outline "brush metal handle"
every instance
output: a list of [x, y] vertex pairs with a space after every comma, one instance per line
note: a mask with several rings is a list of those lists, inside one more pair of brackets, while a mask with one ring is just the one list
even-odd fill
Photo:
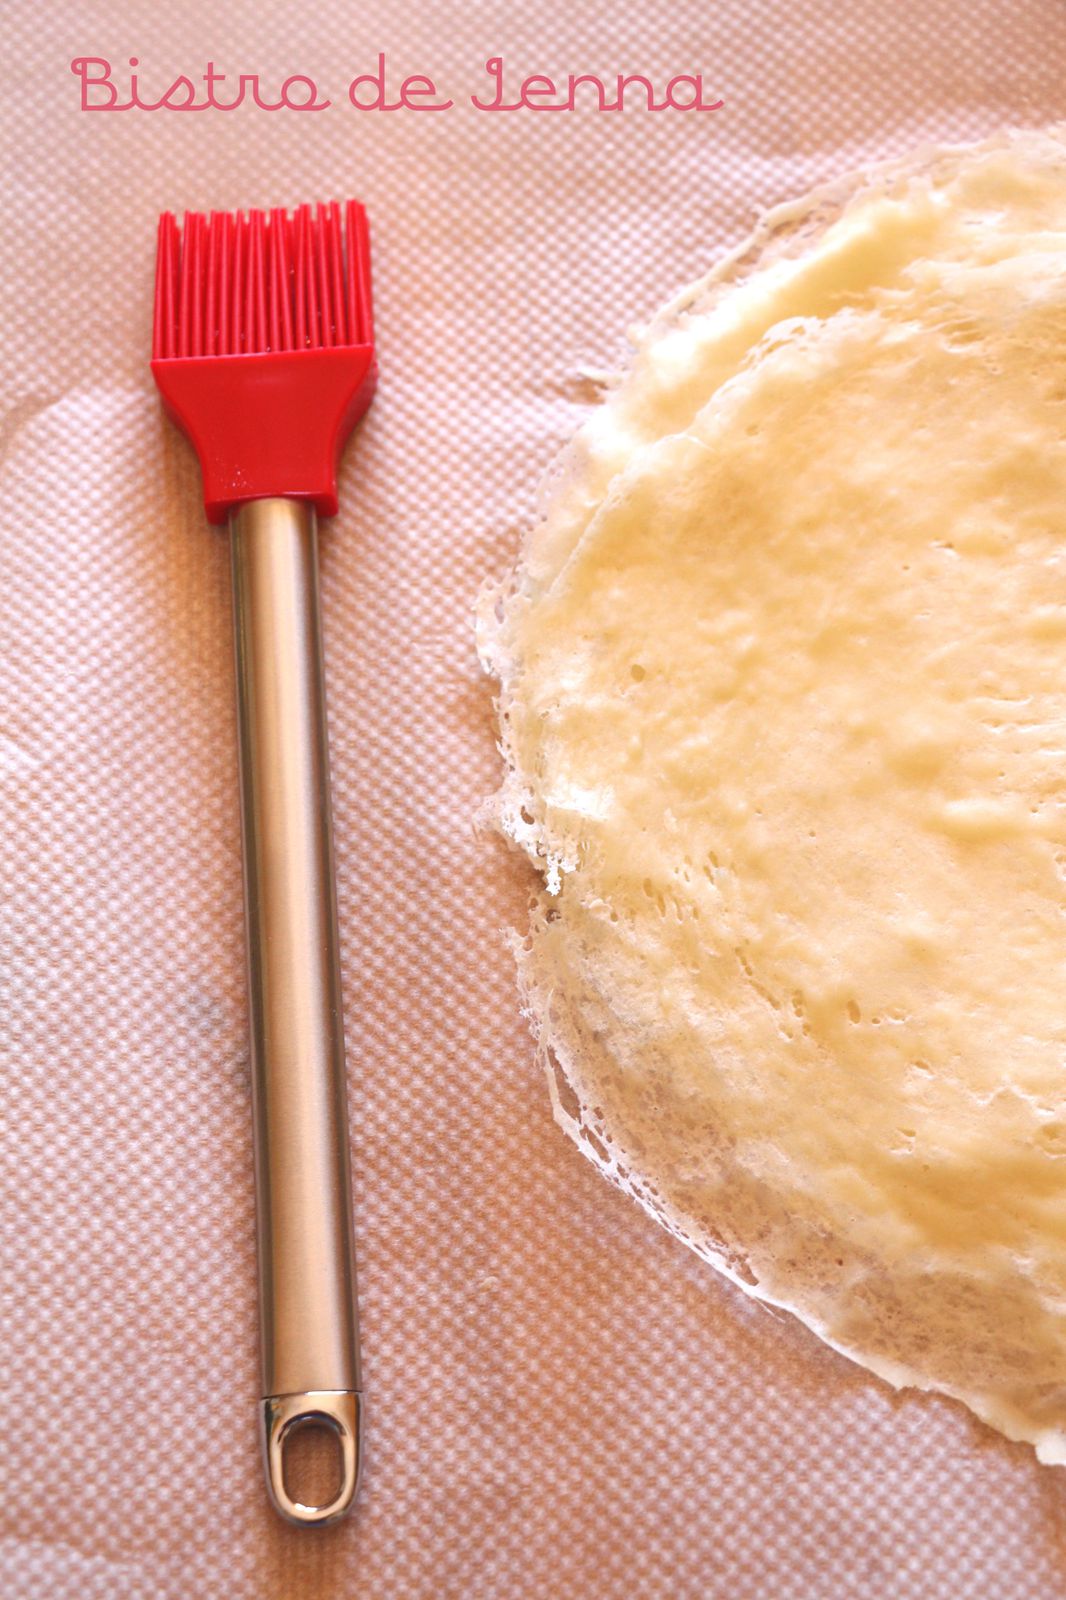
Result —
[[[356, 1494], [362, 1455], [362, 1416], [343, 1038], [319, 600], [315, 511], [297, 500], [263, 499], [244, 504], [231, 519], [231, 531], [255, 1151], [265, 1471], [271, 1499], [283, 1516], [300, 1523], [333, 1521], [349, 1510]], [[309, 1423], [327, 1424], [339, 1438], [343, 1482], [327, 1506], [305, 1506], [289, 1496], [284, 1480], [284, 1446], [293, 1429]]]

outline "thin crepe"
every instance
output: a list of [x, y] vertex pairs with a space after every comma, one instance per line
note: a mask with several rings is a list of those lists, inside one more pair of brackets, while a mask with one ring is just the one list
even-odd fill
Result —
[[941, 1389], [1050, 1462], [1066, 1460], [1066, 676], [1060, 663], [1066, 630], [1066, 141], [1058, 129], [933, 152], [859, 176], [773, 213], [749, 245], [665, 310], [639, 348], [629, 374], [580, 435], [508, 590], [485, 597], [481, 648], [501, 683], [500, 721], [508, 774], [498, 801], [499, 822], [544, 872], [544, 889], [518, 960], [562, 1125], [607, 1173], [753, 1295], [791, 1309], [828, 1342], [894, 1383]]

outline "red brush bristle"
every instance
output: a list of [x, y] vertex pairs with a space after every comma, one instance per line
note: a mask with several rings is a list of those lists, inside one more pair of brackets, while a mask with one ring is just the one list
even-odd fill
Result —
[[305, 338], [308, 345], [318, 347], [321, 343], [320, 332], [316, 261], [313, 242], [313, 226], [311, 208], [306, 205], [301, 207], [300, 216], [303, 244], [301, 272], [305, 309]]
[[291, 217], [282, 209], [231, 214], [186, 213], [180, 229], [170, 212], [159, 219], [153, 352], [155, 359], [278, 352], [369, 345], [372, 341], [368, 240], [365, 212], [357, 202], [347, 202], [343, 217], [336, 201], [314, 208], [303, 204]]
[[313, 259], [317, 280], [320, 327], [320, 342], [323, 347], [330, 347], [333, 342], [333, 315], [330, 299], [330, 278], [327, 259], [328, 242], [325, 236], [325, 208], [319, 204], [312, 234], [315, 243]]
[[153, 359], [165, 359], [175, 356], [174, 333], [176, 316], [175, 307], [175, 290], [178, 255], [177, 231], [173, 215], [168, 212], [160, 216], [157, 237], [157, 252], [153, 332]]
[[346, 210], [347, 256], [348, 265], [347, 280], [350, 336], [354, 344], [370, 344], [373, 337], [369, 236], [366, 215], [362, 207], [349, 204]]
[[325, 232], [323, 254], [327, 261], [334, 328], [334, 344], [343, 345], [350, 342], [350, 336], [346, 327], [344, 280], [343, 240], [340, 225], [339, 206], [333, 201], [326, 210], [323, 224]]
[[288, 253], [287, 218], [284, 210], [275, 209], [271, 214], [268, 242], [269, 309], [270, 315], [269, 332], [272, 348], [282, 350], [292, 350], [292, 287]]

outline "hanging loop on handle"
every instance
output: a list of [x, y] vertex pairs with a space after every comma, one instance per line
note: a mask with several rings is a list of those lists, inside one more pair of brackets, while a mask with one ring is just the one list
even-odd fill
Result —
[[[262, 1406], [263, 1443], [266, 1477], [271, 1500], [277, 1511], [289, 1521], [303, 1525], [322, 1525], [339, 1520], [351, 1508], [357, 1493], [361, 1475], [363, 1451], [363, 1411], [361, 1394], [350, 1391], [328, 1391], [279, 1396], [265, 1399]], [[297, 1429], [309, 1425], [327, 1426], [336, 1434], [340, 1447], [341, 1474], [339, 1486], [331, 1501], [319, 1506], [307, 1505], [291, 1497], [285, 1485], [285, 1451], [287, 1442]]]

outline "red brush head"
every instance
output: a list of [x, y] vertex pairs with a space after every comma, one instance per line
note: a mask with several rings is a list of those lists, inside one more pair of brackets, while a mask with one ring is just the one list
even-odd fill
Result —
[[238, 504], [267, 496], [309, 500], [323, 516], [337, 511], [336, 473], [340, 450], [372, 396], [375, 380], [368, 229], [363, 206], [348, 201], [342, 222], [340, 206], [333, 204], [244, 214], [186, 213], [182, 230], [168, 212], [159, 221], [152, 370], [167, 410], [192, 441], [201, 462], [207, 518], [221, 524]]

